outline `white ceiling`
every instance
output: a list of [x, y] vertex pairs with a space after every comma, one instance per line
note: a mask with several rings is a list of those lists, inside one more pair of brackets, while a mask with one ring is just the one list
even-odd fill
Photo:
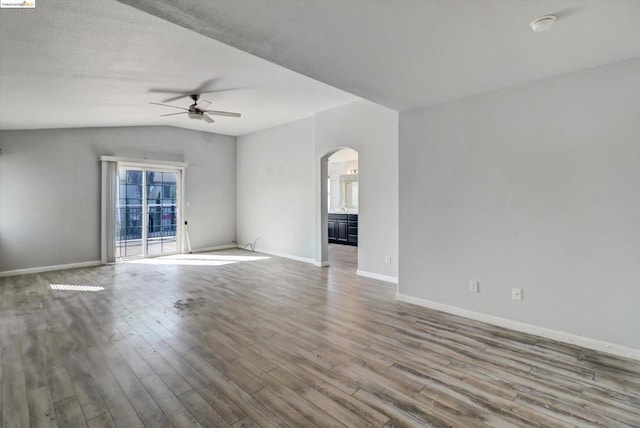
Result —
[[[577, 70], [640, 57], [640, 0], [332, 0], [210, 0], [37, 0], [35, 10], [0, 10], [0, 129], [114, 126], [170, 125], [232, 135], [240, 135], [309, 116], [319, 111], [365, 98], [397, 110], [429, 105]], [[213, 103], [211, 109], [243, 112], [242, 119], [219, 117], [213, 126], [181, 116], [158, 117], [175, 110], [147, 104], [172, 97], [152, 90], [165, 88], [189, 91], [204, 84], [209, 89], [229, 90], [205, 96]], [[552, 12], [559, 16], [555, 26], [547, 33], [533, 33], [527, 25], [533, 18]], [[188, 98], [171, 103], [188, 107]]]
[[[68, 128], [77, 127], [169, 125], [231, 135], [240, 135], [310, 116], [316, 112], [360, 99], [354, 96], [113, 0], [37, 0], [35, 9], [0, 9], [0, 129]], [[151, 91], [155, 89], [178, 89], [187, 93], [204, 84], [208, 89], [229, 90], [202, 96], [212, 102], [211, 109], [242, 112], [243, 118], [215, 117], [216, 123], [211, 125], [185, 116], [158, 117], [178, 110], [152, 105], [147, 102], [160, 102], [176, 95]], [[185, 98], [169, 103], [187, 108], [192, 100]]]
[[[304, 0], [204, 1], [182, 0], [119, 0], [223, 42], [362, 97], [398, 110], [433, 104], [573, 71], [625, 60], [640, 56], [640, 0]], [[554, 27], [547, 33], [533, 33], [529, 27], [531, 20], [546, 14], [556, 14], [558, 19]]]

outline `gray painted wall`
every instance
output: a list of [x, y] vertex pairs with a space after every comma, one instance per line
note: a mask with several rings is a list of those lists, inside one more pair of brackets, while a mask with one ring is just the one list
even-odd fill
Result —
[[[354, 103], [321, 112], [315, 115], [315, 161], [318, 166], [321, 157], [333, 150], [348, 147], [358, 151], [359, 179], [358, 270], [394, 278], [398, 275], [398, 112], [368, 101], [360, 101]], [[391, 256], [391, 262], [386, 264], [385, 255]]]
[[104, 128], [9, 131], [0, 131], [0, 183], [0, 272], [21, 269], [100, 260], [100, 155], [107, 155], [154, 160], [183, 161], [189, 163], [186, 173], [186, 194], [191, 206], [186, 209], [186, 218], [189, 222], [191, 242], [193, 249], [229, 244], [235, 239], [236, 219], [236, 156], [235, 137], [164, 127], [134, 127], [130, 128]]
[[[640, 167], [640, 60], [633, 61], [558, 77], [433, 107], [403, 112], [400, 116], [400, 290], [402, 294], [634, 348], [640, 348]], [[524, 301], [511, 300], [511, 287], [523, 287]], [[469, 293], [469, 280], [480, 280], [480, 294]]]
[[238, 243], [245, 244], [261, 237], [256, 246], [259, 250], [312, 260], [314, 256], [314, 206], [313, 131], [313, 119], [304, 119], [295, 122], [244, 136], [238, 137], [237, 150], [238, 155], [237, 172], [238, 194]]
[[[238, 238], [241, 243], [252, 242], [257, 236], [262, 237], [257, 246], [260, 250], [320, 262], [318, 251], [319, 239], [317, 232], [320, 228], [319, 207], [320, 195], [320, 159], [333, 150], [348, 147], [358, 150], [359, 162], [359, 231], [358, 268], [363, 271], [392, 278], [397, 278], [398, 205], [398, 113], [368, 101], [362, 101], [317, 113], [314, 118], [302, 120], [238, 138]], [[391, 263], [385, 263], [385, 255], [391, 255]]]

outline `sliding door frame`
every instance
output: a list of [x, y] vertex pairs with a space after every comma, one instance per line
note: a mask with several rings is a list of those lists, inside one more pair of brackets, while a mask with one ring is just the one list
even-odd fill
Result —
[[[119, 201], [117, 200], [118, 194], [117, 186], [119, 170], [128, 168], [143, 171], [143, 184], [146, 180], [146, 171], [174, 172], [178, 174], [177, 198], [178, 202], [176, 220], [176, 238], [177, 254], [185, 253], [185, 244], [183, 223], [186, 218], [186, 189], [185, 170], [189, 164], [181, 162], [156, 161], [108, 156], [100, 156], [103, 165], [102, 172], [102, 208], [101, 259], [103, 264], [115, 259], [115, 215]], [[143, 237], [143, 257], [152, 257], [161, 256], [166, 254], [147, 255], [147, 231], [143, 228], [142, 239]], [[144, 196], [143, 201], [143, 212], [149, 209], [145, 205], [147, 188], [143, 187]], [[108, 168], [104, 166], [109, 162], [115, 162], [115, 168]], [[113, 187], [115, 181], [116, 185], [115, 193]], [[109, 175], [116, 173], [113, 177]], [[113, 254], [108, 253], [113, 250]], [[114, 224], [109, 225], [110, 221]], [[111, 245], [108, 244], [111, 239]]]

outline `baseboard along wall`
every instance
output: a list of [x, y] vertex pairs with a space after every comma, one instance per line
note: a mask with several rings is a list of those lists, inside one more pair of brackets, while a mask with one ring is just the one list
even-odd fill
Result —
[[622, 357], [629, 358], [640, 361], [640, 349], [636, 349], [599, 340], [573, 334], [525, 323], [482, 313], [470, 310], [398, 293], [396, 297], [397, 300], [452, 314], [521, 332], [573, 345]]
[[44, 272], [88, 267], [97, 266], [102, 263], [98, 260], [94, 261], [55, 265], [20, 269], [0, 272], [0, 277], [6, 277], [20, 275], [24, 275]]

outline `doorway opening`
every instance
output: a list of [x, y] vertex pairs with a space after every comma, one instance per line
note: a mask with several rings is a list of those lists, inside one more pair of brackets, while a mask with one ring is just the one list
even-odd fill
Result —
[[115, 247], [115, 259], [119, 261], [130, 259], [175, 254], [179, 253], [181, 248], [180, 234], [181, 200], [181, 190], [182, 170], [170, 168], [162, 169], [151, 167], [123, 165], [118, 167], [117, 182], [117, 198], [115, 218], [116, 222]]
[[326, 197], [327, 201], [326, 205], [327, 255], [328, 264], [334, 268], [341, 268], [349, 270], [357, 270], [359, 227], [359, 178], [358, 151], [349, 148], [345, 148], [334, 152], [327, 157]]

